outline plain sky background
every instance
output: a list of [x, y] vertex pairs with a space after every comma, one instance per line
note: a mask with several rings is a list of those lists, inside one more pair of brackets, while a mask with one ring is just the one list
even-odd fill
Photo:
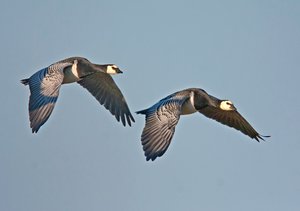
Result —
[[[0, 211], [73, 211], [124, 210], [128, 211], [171, 210], [207, 211], [300, 210], [300, 137], [299, 132], [300, 102], [299, 98], [300, 84], [300, 1], [295, 0], [279, 1], [266, 0], [248, 1], [141, 1], [135, 0], [121, 1], [17, 1], [1, 1], [0, 16], [1, 96], [0, 137]], [[144, 116], [134, 115], [136, 122], [132, 127], [124, 127], [84, 89], [77, 84], [64, 85], [61, 89], [59, 99], [50, 118], [37, 134], [32, 134], [29, 127], [28, 106], [29, 89], [20, 83], [20, 79], [27, 78], [40, 69], [69, 56], [82, 56], [97, 64], [116, 63], [125, 73], [113, 77], [125, 96], [132, 112], [149, 107], [160, 99], [183, 88], [198, 87], [219, 98], [232, 100], [243, 116], [262, 134], [273, 136], [266, 141], [258, 143], [237, 131], [206, 118], [198, 113], [181, 118], [168, 151], [154, 162], [146, 162], [140, 141], [140, 137], [144, 123]]]

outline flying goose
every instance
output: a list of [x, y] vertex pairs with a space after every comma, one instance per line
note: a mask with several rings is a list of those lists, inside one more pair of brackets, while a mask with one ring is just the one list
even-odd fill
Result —
[[208, 94], [207, 92], [202, 89], [196, 88], [189, 88], [172, 94], [164, 98], [154, 105], [147, 109], [136, 112], [138, 114], [142, 114], [146, 115], [146, 123], [141, 136], [141, 140], [146, 159], [154, 161], [158, 157], [162, 156], [166, 151], [171, 141], [175, 131], [175, 127], [179, 121], [180, 115], [186, 115], [194, 113], [198, 111], [199, 112], [207, 117], [215, 120], [230, 127], [233, 127], [253, 139], [253, 138], [259, 142], [259, 140], [270, 136], [262, 136], [244, 119], [234, 106], [232, 102], [228, 100], [221, 100]]
[[123, 95], [118, 87], [110, 75], [118, 74], [123, 72], [114, 64], [106, 64], [102, 65], [98, 64], [94, 64], [85, 58], [79, 57], [72, 57], [57, 62], [33, 74], [30, 78], [21, 80], [24, 85], [29, 85], [30, 91], [31, 92], [29, 100], [29, 110], [30, 126], [32, 129], [32, 133], [37, 133], [39, 129], [48, 119], [52, 112], [58, 97], [61, 85], [64, 84], [76, 82], [88, 90], [99, 102], [102, 105], [112, 113], [119, 122], [121, 120], [124, 126], [126, 126], [126, 119], [129, 126], [131, 126], [131, 121], [135, 121], [130, 111]]

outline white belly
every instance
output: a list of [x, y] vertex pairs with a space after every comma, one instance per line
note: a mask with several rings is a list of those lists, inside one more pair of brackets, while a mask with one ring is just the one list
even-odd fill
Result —
[[67, 67], [64, 71], [64, 75], [63, 84], [67, 83], [71, 83], [76, 82], [80, 80], [78, 73], [77, 66], [77, 60], [75, 60], [73, 65], [71, 67]]
[[197, 111], [194, 106], [194, 94], [192, 94], [192, 95], [188, 101], [183, 105], [181, 111], [181, 115], [186, 115], [191, 114], [197, 112]]

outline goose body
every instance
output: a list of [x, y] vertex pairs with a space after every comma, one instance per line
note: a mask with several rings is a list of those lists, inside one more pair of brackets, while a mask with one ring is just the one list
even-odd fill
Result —
[[53, 110], [59, 94], [60, 87], [64, 84], [77, 82], [78, 83], [89, 91], [99, 102], [101, 104], [112, 113], [118, 121], [122, 121], [123, 125], [126, 126], [126, 123], [131, 126], [131, 121], [134, 122], [134, 119], [130, 112], [128, 106], [122, 93], [110, 75], [122, 73], [122, 72], [115, 64], [109, 64], [101, 65], [92, 63], [85, 58], [81, 57], [72, 57], [57, 62], [33, 74], [30, 78], [21, 80], [24, 85], [29, 85], [30, 90], [29, 105], [29, 111], [30, 125], [33, 133], [38, 132], [39, 128], [48, 120]]
[[142, 114], [146, 115], [146, 122], [141, 136], [141, 140], [147, 161], [150, 160], [154, 160], [158, 157], [162, 156], [166, 151], [170, 144], [175, 131], [175, 128], [179, 120], [181, 115], [186, 115], [199, 112], [207, 117], [215, 120], [230, 127], [232, 127], [240, 131], [246, 135], [258, 141], [260, 140], [264, 140], [263, 137], [269, 137], [260, 135], [242, 116], [236, 109], [231, 101], [227, 100], [221, 100], [208, 94], [207, 92], [202, 89], [196, 88], [191, 88], [179, 91], [164, 98], [154, 105], [147, 109], [136, 112], [138, 114]]

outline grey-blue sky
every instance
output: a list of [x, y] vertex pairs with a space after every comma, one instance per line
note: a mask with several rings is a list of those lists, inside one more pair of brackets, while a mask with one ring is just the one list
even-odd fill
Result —
[[[297, 210], [299, 206], [300, 182], [300, 169], [298, 162], [300, 158], [299, 127], [300, 102], [296, 95], [299, 90], [300, 42], [300, 3], [295, 1], [73, 1], [3, 1], [0, 8], [2, 73], [1, 92], [3, 99], [1, 103], [0, 180], [0, 210], [152, 210]], [[132, 128], [124, 128], [85, 90], [75, 84], [63, 86], [54, 113], [37, 134], [30, 134], [27, 109], [29, 90], [18, 81], [55, 61], [74, 55], [84, 56], [96, 63], [116, 63], [125, 74], [113, 77], [122, 90], [132, 111], [146, 108], [168, 94], [187, 87], [201, 87], [215, 96], [232, 100], [240, 111], [260, 133], [273, 136], [267, 142], [257, 143], [240, 133], [197, 114], [181, 118], [172, 143], [166, 154], [154, 162], [145, 162], [139, 137], [144, 124], [144, 116], [135, 116], [136, 122]]]

